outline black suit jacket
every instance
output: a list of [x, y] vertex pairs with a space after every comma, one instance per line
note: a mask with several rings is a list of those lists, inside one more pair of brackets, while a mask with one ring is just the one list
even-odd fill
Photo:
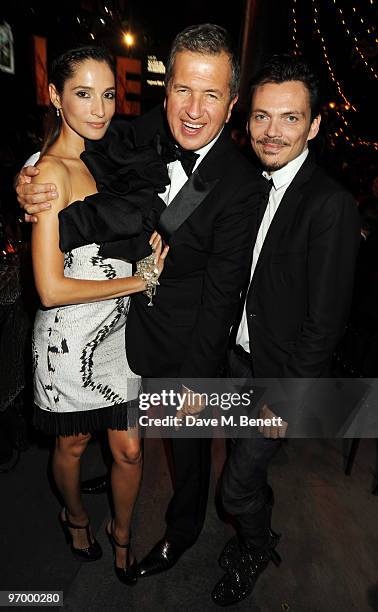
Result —
[[[181, 197], [185, 189], [186, 197], [200, 201], [199, 206], [169, 238], [170, 249], [152, 309], [147, 306], [148, 301], [142, 293], [132, 296], [128, 317], [126, 335], [127, 356], [132, 370], [145, 376], [192, 378], [216, 377], [227, 346], [229, 331], [237, 310], [240, 293], [247, 277], [251, 247], [256, 219], [256, 206], [257, 194], [261, 187], [261, 178], [255, 169], [236, 149], [226, 127], [215, 144], [200, 164], [194, 176], [190, 179], [176, 197]], [[150, 115], [144, 120], [139, 118], [135, 125], [138, 141], [148, 140], [156, 126]]]
[[252, 281], [247, 311], [248, 330], [255, 377], [275, 377], [312, 378], [329, 376], [332, 354], [346, 326], [352, 297], [355, 265], [360, 238], [357, 208], [352, 196], [315, 164], [310, 154], [288, 188], [273, 219], [262, 248]]
[[[241, 291], [246, 281], [256, 220], [256, 205], [263, 180], [257, 171], [237, 150], [226, 126], [216, 142], [187, 182], [167, 208], [156, 193], [152, 199], [150, 189], [143, 198], [144, 208], [151, 206], [152, 213], [144, 230], [141, 250], [139, 237], [131, 238], [142, 229], [142, 215], [126, 200], [113, 202], [111, 208], [106, 208], [106, 192], [92, 197], [90, 205], [73, 204], [65, 210], [60, 220], [61, 239], [72, 247], [88, 242], [101, 242], [100, 255], [135, 260], [151, 252], [147, 238], [155, 226], [170, 244], [170, 248], [153, 306], [148, 308], [148, 300], [144, 294], [132, 295], [126, 329], [126, 350], [131, 369], [146, 377], [210, 378], [217, 375], [226, 350], [230, 328], [235, 317]], [[168, 136], [164, 110], [158, 107], [132, 124], [114, 124], [101, 143], [87, 143], [87, 151], [103, 150], [101, 166], [109, 164], [105, 149], [110, 146], [122, 167], [122, 139], [128, 140], [131, 128], [134, 134], [134, 142], [139, 146], [156, 141], [157, 131], [163, 138]], [[172, 215], [178, 200], [185, 209], [192, 209], [186, 219], [172, 231]], [[126, 241], [121, 238], [127, 231], [130, 235]], [[122, 173], [116, 176], [116, 181], [122, 181]], [[126, 151], [125, 165], [130, 154]], [[135, 247], [139, 254], [135, 258]]]

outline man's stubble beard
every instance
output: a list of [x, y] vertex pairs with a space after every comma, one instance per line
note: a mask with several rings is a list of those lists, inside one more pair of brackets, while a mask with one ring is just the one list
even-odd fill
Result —
[[260, 158], [260, 161], [262, 164], [264, 170], [269, 173], [279, 170], [285, 166], [289, 163], [288, 161], [280, 164], [280, 163], [277, 162], [276, 164], [265, 164]]
[[[258, 148], [256, 146], [255, 153], [263, 167], [264, 171], [269, 172], [267, 173], [273, 172], [279, 170], [288, 164], [290, 162], [286, 161], [281, 163], [277, 161], [278, 162], [267, 163], [259, 154]], [[285, 147], [291, 144], [279, 139], [275, 140], [266, 140], [260, 140], [256, 142], [257, 145], [274, 144], [281, 145]]]

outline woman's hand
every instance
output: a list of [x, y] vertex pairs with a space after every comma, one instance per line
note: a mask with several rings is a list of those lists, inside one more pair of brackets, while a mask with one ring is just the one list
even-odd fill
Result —
[[149, 243], [150, 244], [155, 256], [155, 264], [159, 271], [159, 276], [160, 276], [164, 268], [165, 259], [168, 253], [169, 249], [168, 245], [163, 246], [163, 242], [161, 237], [159, 233], [155, 231], [151, 236]]

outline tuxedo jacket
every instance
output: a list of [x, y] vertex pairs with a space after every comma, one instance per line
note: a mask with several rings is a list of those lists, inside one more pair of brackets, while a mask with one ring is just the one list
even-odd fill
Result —
[[90, 242], [101, 242], [100, 255], [136, 261], [152, 252], [147, 240], [156, 228], [170, 246], [152, 308], [148, 306], [148, 299], [143, 293], [132, 295], [126, 329], [126, 352], [131, 368], [137, 373], [147, 377], [211, 378], [216, 376], [227, 347], [229, 332], [237, 311], [240, 293], [245, 283], [256, 221], [257, 203], [263, 180], [257, 171], [237, 150], [226, 126], [215, 143], [167, 208], [157, 193], [169, 181], [164, 160], [164, 143], [170, 138], [163, 107], [158, 107], [130, 124], [113, 124], [102, 141], [86, 143], [85, 161], [95, 177], [100, 193], [88, 197], [84, 203], [75, 202], [60, 213], [60, 230], [61, 248], [65, 251]]
[[349, 313], [353, 289], [355, 265], [360, 239], [357, 208], [352, 196], [315, 164], [310, 154], [287, 189], [270, 226], [255, 269], [246, 308], [250, 346], [255, 377], [275, 377], [312, 378], [329, 376], [332, 353], [345, 329]]
[[[144, 376], [197, 378], [216, 377], [227, 347], [229, 331], [236, 314], [240, 296], [248, 271], [250, 252], [256, 220], [256, 203], [262, 180], [255, 168], [242, 156], [234, 145], [226, 125], [221, 135], [177, 196], [168, 206], [172, 207], [177, 197], [190, 203], [199, 204], [182, 224], [169, 238], [170, 248], [154, 299], [154, 307], [148, 307], [148, 299], [142, 294], [132, 295], [126, 329], [126, 348], [129, 364], [134, 371]], [[156, 110], [134, 123], [138, 143], [150, 140], [158, 122]]]

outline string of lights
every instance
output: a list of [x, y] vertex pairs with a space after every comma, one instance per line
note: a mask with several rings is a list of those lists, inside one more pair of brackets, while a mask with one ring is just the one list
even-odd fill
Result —
[[[355, 17], [361, 24], [365, 29], [365, 33], [369, 36], [375, 36], [376, 27], [374, 24], [370, 26], [367, 22], [367, 19], [362, 17], [358, 15], [357, 11], [360, 9], [355, 6], [352, 6], [352, 10]], [[369, 0], [369, 4], [374, 7], [374, 0], [372, 1]], [[367, 24], [367, 29], [366, 27]]]
[[336, 77], [334, 69], [330, 61], [327, 44], [325, 38], [320, 29], [319, 16], [319, 9], [316, 0], [312, 0], [313, 16], [313, 23], [315, 31], [319, 39], [324, 61], [327, 67], [330, 78], [342, 100], [340, 105], [335, 102], [329, 102], [329, 110], [334, 112], [339, 123], [339, 126], [333, 135], [338, 139], [342, 137], [348, 145], [354, 148], [357, 146], [372, 147], [378, 151], [378, 142], [369, 141], [359, 137], [354, 136], [349, 125], [349, 119], [347, 119], [344, 113], [351, 110], [357, 113], [357, 108], [351, 102], [344, 93], [340, 82]]
[[297, 0], [292, 0], [291, 14], [292, 16], [291, 20], [292, 28], [292, 35], [291, 37], [293, 42], [292, 43], [293, 51], [294, 55], [299, 55], [301, 52], [300, 47], [298, 42], [297, 31]]
[[[361, 59], [364, 66], [371, 72], [375, 79], [378, 79], [378, 75], [374, 68], [370, 66], [367, 60], [366, 56], [362, 51], [360, 47], [360, 43], [356, 35], [352, 30], [350, 24], [346, 20], [346, 18], [343, 9], [337, 6], [336, 0], [332, 0], [334, 5], [336, 9], [336, 14], [338, 19], [342, 24], [348, 37], [354, 40], [353, 50], [358, 54]], [[363, 17], [359, 19], [364, 23]]]
[[319, 38], [323, 56], [324, 61], [327, 67], [330, 77], [336, 88], [339, 94], [344, 101], [347, 106], [354, 111], [358, 110], [348, 98], [347, 98], [342, 89], [341, 83], [337, 79], [333, 68], [329, 59], [328, 48], [324, 37], [321, 31], [318, 17], [319, 11], [316, 0], [312, 0], [313, 15], [313, 19], [315, 31]]
[[[349, 121], [346, 120], [345, 116], [342, 111], [337, 109], [334, 102], [330, 102], [328, 106], [336, 115], [340, 123], [342, 123], [336, 130], [333, 135], [338, 139], [341, 137], [344, 139], [347, 144], [353, 148], [358, 147], [365, 147], [372, 148], [377, 151], [378, 149], [378, 142], [371, 141], [358, 137], [353, 137], [349, 125]], [[331, 138], [331, 142], [335, 145], [337, 141]]]
[[338, 119], [342, 124], [337, 129], [334, 134], [337, 138], [341, 136], [350, 146], [355, 147], [355, 142], [349, 130], [349, 123], [345, 117], [342, 111], [337, 108], [335, 102], [330, 102], [328, 107], [334, 111]]

